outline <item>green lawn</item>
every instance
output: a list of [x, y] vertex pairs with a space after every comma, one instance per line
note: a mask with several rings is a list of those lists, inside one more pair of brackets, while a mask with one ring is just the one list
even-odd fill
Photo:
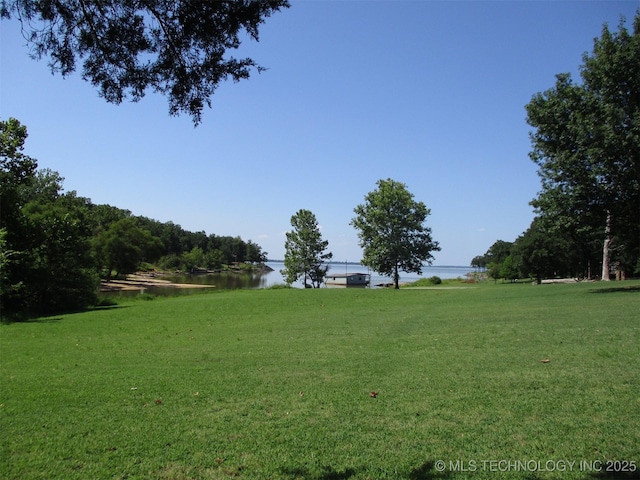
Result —
[[[640, 458], [640, 282], [557, 285], [483, 285], [462, 289], [405, 289], [397, 290], [341, 289], [232, 291], [126, 303], [112, 308], [0, 326], [0, 431], [2, 436], [0, 479], [126, 479], [289, 479], [572, 478], [639, 478]], [[602, 473], [607, 461], [635, 462], [635, 472], [621, 477]], [[633, 463], [610, 465], [634, 470]]]

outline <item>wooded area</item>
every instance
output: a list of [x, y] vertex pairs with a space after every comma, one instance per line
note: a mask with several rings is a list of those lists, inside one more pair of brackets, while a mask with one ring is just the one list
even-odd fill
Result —
[[131, 211], [107, 205], [98, 205], [72, 191], [63, 192], [63, 177], [58, 173], [47, 169], [37, 170], [37, 161], [22, 152], [28, 129], [14, 118], [0, 122], [0, 214], [0, 313], [3, 319], [25, 317], [83, 308], [95, 304], [100, 279], [123, 275], [154, 266], [166, 270], [222, 269], [227, 265], [266, 262], [266, 254], [257, 243], [234, 237], [187, 231], [179, 225], [134, 215]]
[[527, 121], [535, 129], [531, 133], [532, 149], [530, 156], [537, 166], [542, 185], [540, 193], [531, 203], [537, 214], [528, 230], [513, 242], [497, 241], [484, 255], [472, 259], [473, 266], [488, 266], [492, 277], [510, 279], [534, 277], [539, 281], [546, 277], [599, 278], [606, 281], [613, 276], [618, 279], [640, 275], [640, 12], [635, 16], [632, 32], [628, 31], [622, 19], [617, 32], [613, 32], [605, 25], [599, 38], [594, 39], [593, 53], [585, 55], [580, 70], [583, 83], [574, 83], [569, 73], [558, 74], [555, 86], [544, 92], [536, 94], [527, 106]]

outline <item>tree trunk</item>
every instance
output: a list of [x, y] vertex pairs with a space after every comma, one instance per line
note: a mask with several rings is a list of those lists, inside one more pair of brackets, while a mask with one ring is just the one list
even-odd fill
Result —
[[612, 239], [611, 233], [612, 221], [612, 216], [610, 211], [608, 209], [607, 213], [605, 231], [605, 237], [603, 247], [602, 272], [602, 281], [609, 281], [610, 279], [609, 275], [610, 267], [610, 250]]
[[626, 280], [626, 272], [620, 262], [619, 261], [616, 265], [616, 280], [618, 281], [622, 281]]
[[398, 267], [396, 264], [394, 274], [394, 287], [395, 289], [399, 289], [399, 276]]

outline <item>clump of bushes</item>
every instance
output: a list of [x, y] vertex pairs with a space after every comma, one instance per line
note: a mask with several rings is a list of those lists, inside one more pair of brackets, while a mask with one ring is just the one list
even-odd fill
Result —
[[431, 276], [433, 277], [426, 278], [422, 278], [418, 280], [407, 285], [407, 286], [420, 287], [424, 287], [438, 285], [442, 284], [442, 280], [440, 277], [436, 276]]
[[157, 299], [157, 296], [153, 294], [145, 292], [144, 292], [135, 297], [138, 300], [148, 301], [152, 301]]
[[268, 288], [268, 289], [273, 290], [285, 289], [289, 289], [293, 288], [289, 285], [283, 284], [274, 284], [269, 287]]
[[118, 305], [117, 300], [112, 297], [104, 295], [98, 295], [98, 298], [96, 302], [96, 307], [109, 307]]

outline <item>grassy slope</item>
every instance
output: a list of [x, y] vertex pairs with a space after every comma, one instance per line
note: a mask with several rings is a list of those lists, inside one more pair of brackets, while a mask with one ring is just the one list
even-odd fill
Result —
[[[289, 290], [237, 291], [131, 303], [120, 307], [0, 327], [0, 414], [2, 437], [0, 478], [303, 478], [307, 479], [466, 478], [449, 470], [449, 461], [476, 462], [475, 478], [495, 478], [483, 460], [628, 460], [640, 463], [640, 282], [608, 285], [489, 285], [463, 290]], [[586, 478], [575, 464], [573, 472], [506, 472], [503, 478]], [[448, 469], [437, 473], [435, 461], [444, 459]]]

